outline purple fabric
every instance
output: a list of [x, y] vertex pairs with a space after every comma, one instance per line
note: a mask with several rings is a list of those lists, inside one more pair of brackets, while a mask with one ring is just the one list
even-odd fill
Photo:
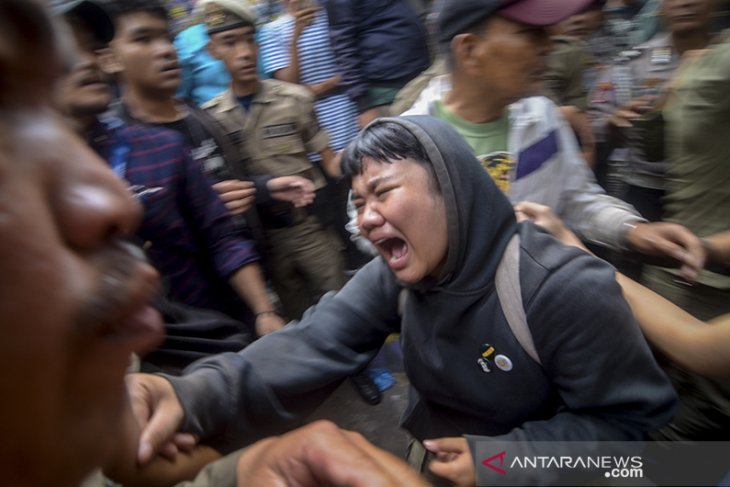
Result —
[[95, 129], [90, 140], [91, 145], [107, 162], [116, 145], [126, 143], [129, 147], [126, 172], [126, 179], [144, 206], [144, 219], [136, 235], [141, 239], [152, 244], [148, 250], [149, 257], [168, 285], [170, 297], [190, 306], [219, 310], [243, 320], [250, 314], [242, 302], [235, 303], [245, 309], [232, 309], [231, 302], [221, 297], [227, 295], [231, 298], [234, 294], [227, 282], [231, 275], [242, 266], [259, 259], [252, 242], [240, 236], [226, 208], [197, 163], [190, 156], [189, 151], [181, 136], [173, 131], [145, 126], [125, 126], [113, 131], [100, 123]]
[[537, 170], [558, 151], [557, 139], [557, 135], [556, 131], [552, 131], [544, 138], [520, 152], [516, 172], [516, 180], [528, 175]]

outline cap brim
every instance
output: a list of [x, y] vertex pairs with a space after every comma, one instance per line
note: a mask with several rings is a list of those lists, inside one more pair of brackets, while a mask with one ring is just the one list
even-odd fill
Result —
[[583, 10], [594, 0], [522, 0], [499, 10], [498, 14], [511, 20], [533, 26], [549, 26], [554, 25]]
[[81, 0], [76, 2], [69, 2], [63, 6], [65, 8], [54, 8], [56, 14], [72, 14], [77, 16], [85, 22], [93, 33], [97, 40], [107, 45], [113, 39], [115, 32], [114, 24], [111, 18], [104, 8], [96, 3], [86, 0]]

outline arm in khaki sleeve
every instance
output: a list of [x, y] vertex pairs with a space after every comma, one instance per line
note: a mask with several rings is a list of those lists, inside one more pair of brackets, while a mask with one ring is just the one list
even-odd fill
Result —
[[329, 136], [321, 127], [314, 110], [314, 96], [310, 93], [307, 97], [299, 97], [298, 102], [299, 111], [298, 115], [301, 134], [301, 138], [307, 151], [319, 153], [329, 148]]

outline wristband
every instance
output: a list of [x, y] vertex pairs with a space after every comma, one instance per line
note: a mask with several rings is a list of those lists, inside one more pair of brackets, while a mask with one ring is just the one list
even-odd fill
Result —
[[272, 310], [265, 310], [267, 311], [263, 311], [256, 313], [254, 315], [257, 320], [258, 318], [259, 317], [265, 315], [277, 315], [277, 312]]

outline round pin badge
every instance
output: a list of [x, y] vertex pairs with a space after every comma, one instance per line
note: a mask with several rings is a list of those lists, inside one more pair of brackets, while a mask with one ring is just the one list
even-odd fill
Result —
[[501, 370], [507, 372], [511, 371], [513, 367], [513, 363], [509, 358], [504, 355], [499, 355], [495, 356], [494, 361], [495, 365]]

